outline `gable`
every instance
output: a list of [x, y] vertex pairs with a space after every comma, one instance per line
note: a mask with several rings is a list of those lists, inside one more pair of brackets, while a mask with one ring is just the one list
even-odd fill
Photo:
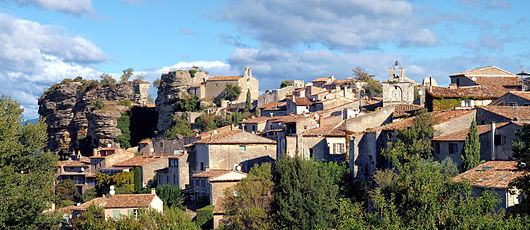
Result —
[[515, 76], [514, 74], [499, 68], [495, 66], [488, 66], [486, 67], [481, 67], [466, 71], [463, 72], [450, 75], [451, 76], [456, 76], [460, 75], [469, 76]]

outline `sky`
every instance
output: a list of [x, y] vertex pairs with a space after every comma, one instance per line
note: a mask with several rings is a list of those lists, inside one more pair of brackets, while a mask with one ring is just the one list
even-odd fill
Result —
[[[31, 120], [38, 117], [38, 99], [46, 88], [64, 79], [79, 76], [88, 79], [98, 79], [102, 73], [110, 73], [118, 80], [122, 70], [130, 68], [150, 82], [160, 78], [161, 73], [174, 69], [188, 69], [194, 65], [210, 72], [210, 76], [242, 74], [245, 66], [251, 66], [254, 76], [260, 80], [260, 91], [277, 88], [282, 80], [289, 79], [309, 80], [334, 74], [336, 78], [352, 78], [352, 68], [359, 66], [380, 80], [388, 79], [388, 70], [397, 59], [406, 70], [408, 77], [420, 83], [424, 77], [434, 77], [439, 85], [447, 85], [451, 74], [479, 67], [494, 65], [515, 74], [530, 69], [529, 16], [530, 1], [486, 0], [447, 0], [441, 1], [415, 0], [409, 1], [397, 0], [191, 0], [0, 0], [0, 79], [3, 83], [0, 93], [18, 101], [25, 108], [24, 117]], [[156, 98], [156, 90], [152, 87], [151, 94]]]

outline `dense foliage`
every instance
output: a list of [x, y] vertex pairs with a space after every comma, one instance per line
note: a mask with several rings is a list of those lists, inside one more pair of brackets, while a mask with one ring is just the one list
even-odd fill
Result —
[[124, 70], [122, 70], [123, 74], [121, 76], [121, 81], [119, 82], [125, 82], [129, 81], [129, 79], [133, 76], [134, 72], [134, 69], [132, 68], [128, 68]]
[[477, 129], [477, 124], [474, 118], [470, 127], [469, 133], [468, 133], [464, 143], [463, 152], [461, 156], [462, 162], [462, 172], [472, 169], [480, 164], [480, 146], [479, 137]]
[[[513, 142], [513, 156], [518, 159], [518, 163], [517, 168], [525, 172], [524, 175], [516, 179], [510, 183], [510, 187], [519, 189], [525, 194], [530, 194], [530, 172], [530, 153], [530, 125], [526, 124], [519, 130], [515, 134], [518, 140]], [[517, 208], [517, 211], [526, 215], [530, 214], [530, 199], [526, 197]]]
[[248, 89], [247, 92], [246, 96], [245, 109], [246, 111], [250, 111], [250, 110], [252, 107], [252, 102], [250, 89]]
[[226, 100], [233, 101], [237, 99], [241, 93], [241, 88], [238, 86], [237, 86], [230, 84], [226, 84], [226, 88], [225, 89], [220, 95], [220, 99], [222, 100]]
[[164, 203], [164, 205], [166, 205], [170, 207], [176, 207], [180, 209], [185, 209], [184, 204], [184, 195], [181, 190], [180, 188], [167, 184], [163, 186], [157, 186], [156, 188], [156, 192], [157, 196], [159, 196]]
[[374, 79], [375, 75], [369, 75], [362, 67], [358, 66], [356, 68], [352, 70], [356, 80], [367, 83], [366, 84], [364, 88], [365, 94], [371, 97], [374, 97], [381, 96], [383, 91], [381, 83], [377, 80]]
[[133, 181], [134, 173], [130, 172], [123, 172], [113, 175], [109, 175], [101, 173], [96, 174], [96, 191], [99, 196], [103, 195], [109, 192], [109, 187], [114, 184], [115, 190], [117, 194], [129, 194], [134, 193], [134, 186]]
[[194, 95], [188, 95], [184, 97], [177, 99], [176, 103], [175, 101], [176, 111], [185, 112], [187, 111], [192, 112], [196, 112], [201, 111], [200, 101], [198, 97]]
[[283, 88], [287, 87], [289, 83], [287, 80], [283, 80], [285, 81], [282, 81], [280, 85], [280, 89]]
[[228, 125], [232, 124], [237, 125], [244, 119], [249, 119], [252, 115], [251, 113], [247, 112], [233, 112], [231, 113], [226, 115], [225, 118], [212, 114], [203, 114], [197, 119], [196, 123], [202, 131], [208, 131], [212, 130]]
[[34, 124], [27, 122], [23, 123], [22, 116], [23, 110], [20, 105], [9, 98], [2, 96], [0, 100], [0, 229], [36, 229], [54, 225], [57, 219], [50, 215], [44, 215], [43, 211], [51, 207], [54, 197], [52, 188], [55, 177], [55, 165], [58, 158], [51, 153], [43, 151], [47, 141], [46, 126], [45, 122], [41, 119]]
[[118, 118], [117, 123], [117, 128], [121, 129], [122, 134], [118, 135], [115, 139], [116, 142], [119, 143], [121, 148], [127, 149], [131, 147], [131, 142], [130, 121], [131, 117], [129, 111], [122, 113], [120, 118]]
[[174, 125], [169, 129], [165, 131], [163, 137], [166, 138], [175, 138], [177, 134], [180, 135], [187, 137], [196, 135], [190, 127], [192, 125], [184, 119], [176, 119]]
[[199, 226], [203, 229], [212, 229], [213, 227], [213, 213], [214, 205], [209, 205], [197, 210], [196, 222], [196, 224]]
[[141, 172], [140, 167], [135, 167], [134, 170], [134, 176], [133, 180], [134, 186], [134, 190], [136, 193], [140, 193], [141, 192], [143, 187], [142, 182], [142, 176]]

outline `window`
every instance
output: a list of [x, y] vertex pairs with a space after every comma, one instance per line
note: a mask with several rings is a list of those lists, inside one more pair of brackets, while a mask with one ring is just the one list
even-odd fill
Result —
[[170, 184], [169, 177], [167, 174], [166, 179], [166, 184]]
[[334, 143], [333, 145], [333, 149], [332, 154], [341, 154], [345, 152], [345, 144], [343, 143]]
[[457, 154], [458, 152], [458, 143], [449, 143], [449, 154]]
[[128, 211], [128, 216], [132, 216], [133, 215], [133, 211], [134, 210], [130, 209]]
[[264, 149], [265, 150], [267, 150], [267, 146], [265, 144]]
[[496, 134], [494, 140], [495, 146], [498, 146], [506, 144], [506, 136], [500, 134]]
[[118, 219], [120, 218], [120, 210], [113, 210], [113, 218]]
[[201, 162], [200, 165], [200, 170], [204, 170], [204, 162]]
[[511, 102], [507, 105], [512, 106], [517, 106], [517, 103], [513, 102]]
[[244, 152], [246, 151], [246, 146], [244, 145], [240, 145], [239, 147], [239, 151]]
[[434, 143], [434, 150], [435, 154], [440, 154], [440, 143]]
[[169, 166], [172, 167], [178, 167], [178, 159], [170, 159], [169, 162]]
[[462, 106], [466, 107], [470, 107], [474, 105], [472, 104], [474, 104], [472, 100], [463, 100], [462, 102]]

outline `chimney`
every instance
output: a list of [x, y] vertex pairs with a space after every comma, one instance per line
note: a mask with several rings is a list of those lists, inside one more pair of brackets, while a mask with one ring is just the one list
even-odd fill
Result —
[[155, 188], [152, 188], [151, 190], [151, 194], [156, 194], [156, 192]]
[[296, 105], [295, 96], [293, 93], [292, 100]]
[[457, 85], [453, 83], [451, 83], [450, 85], [449, 83], [449, 88], [452, 89], [457, 89]]
[[495, 122], [492, 122], [491, 125], [491, 132], [490, 130], [491, 136], [491, 160], [495, 160], [496, 159], [495, 152], [495, 140], [496, 126]]

